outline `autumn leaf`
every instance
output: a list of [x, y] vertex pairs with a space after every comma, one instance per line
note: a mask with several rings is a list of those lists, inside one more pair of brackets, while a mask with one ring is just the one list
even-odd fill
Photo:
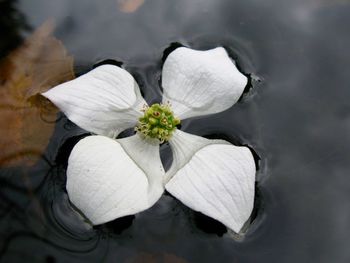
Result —
[[48, 21], [40, 27], [18, 48], [12, 52], [0, 62], [0, 166], [28, 165], [32, 165], [40, 159], [47, 145], [54, 128], [56, 116], [58, 109], [54, 107], [51, 103], [39, 94], [61, 83], [74, 78], [73, 63], [73, 58], [68, 56], [63, 44], [52, 35], [54, 27], [52, 21]]
[[127, 13], [131, 13], [136, 11], [144, 2], [144, 0], [117, 0], [118, 7], [121, 12]]

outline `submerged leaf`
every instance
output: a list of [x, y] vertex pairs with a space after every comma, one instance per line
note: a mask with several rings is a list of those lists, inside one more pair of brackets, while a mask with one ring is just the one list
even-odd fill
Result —
[[18, 48], [12, 52], [4, 59], [0, 63], [0, 166], [27, 165], [33, 165], [40, 157], [47, 145], [54, 128], [54, 122], [56, 118], [57, 109], [47, 100], [38, 94], [47, 90], [60, 83], [74, 78], [73, 63], [73, 58], [67, 55], [65, 48], [59, 40], [52, 36], [53, 27], [53, 23], [50, 21], [45, 23], [39, 28]]
[[132, 13], [136, 11], [144, 2], [144, 0], [117, 0], [119, 10], [122, 12], [127, 13]]

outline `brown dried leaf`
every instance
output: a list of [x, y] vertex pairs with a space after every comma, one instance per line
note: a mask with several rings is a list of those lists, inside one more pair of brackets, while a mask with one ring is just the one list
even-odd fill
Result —
[[38, 94], [47, 90], [56, 85], [74, 78], [73, 63], [73, 58], [67, 55], [66, 51], [62, 43], [52, 36], [53, 29], [53, 25], [52, 21], [48, 21], [36, 30], [24, 43], [24, 44], [9, 54], [5, 59], [0, 62], [0, 166], [25, 165], [32, 165], [40, 158], [47, 145], [54, 128], [54, 123], [56, 116], [58, 110], [52, 104]]
[[144, 2], [144, 0], [117, 0], [118, 7], [121, 12], [127, 13], [131, 13], [136, 11]]

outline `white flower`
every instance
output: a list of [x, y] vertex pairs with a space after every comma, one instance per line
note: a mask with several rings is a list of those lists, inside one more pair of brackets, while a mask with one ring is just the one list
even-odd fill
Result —
[[[223, 140], [211, 140], [189, 134], [176, 129], [169, 141], [173, 154], [173, 162], [171, 168], [165, 173], [159, 156], [159, 140], [146, 138], [138, 133], [128, 138], [115, 139], [118, 134], [126, 129], [137, 125], [139, 118], [143, 116], [142, 108], [146, 103], [142, 97], [138, 86], [133, 77], [124, 69], [111, 65], [103, 65], [74, 80], [62, 84], [43, 94], [60, 108], [69, 119], [84, 129], [96, 134], [80, 141], [74, 148], [69, 158], [67, 173], [67, 189], [70, 200], [95, 226], [123, 216], [134, 214], [151, 207], [161, 196], [165, 189], [187, 206], [219, 221], [238, 233], [251, 214], [254, 201], [255, 163], [249, 148], [235, 146]], [[237, 70], [235, 65], [222, 47], [206, 51], [199, 51], [181, 47], [172, 52], [165, 61], [162, 72], [163, 103], [170, 101], [175, 116], [182, 120], [187, 118], [221, 112], [231, 107], [239, 98], [247, 83], [247, 78]]]

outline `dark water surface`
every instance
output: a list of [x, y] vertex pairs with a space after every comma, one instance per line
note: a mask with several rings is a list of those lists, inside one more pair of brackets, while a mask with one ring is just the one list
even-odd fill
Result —
[[193, 212], [167, 194], [152, 208], [133, 217], [124, 218], [94, 229], [83, 223], [69, 205], [65, 189], [65, 166], [70, 150], [84, 132], [61, 116], [49, 146], [45, 153], [48, 162], [41, 161], [31, 169], [8, 168], [0, 170], [1, 181], [0, 230], [0, 262], [245, 262], [350, 262], [350, 92], [349, 88], [350, 64], [350, 2], [345, 0], [267, 1], [247, 0], [194, 0], [188, 1], [148, 0], [134, 13], [119, 12], [116, 0], [93, 1], [89, 0], [23, 0], [16, 3], [12, 18], [2, 25], [2, 57], [19, 43], [20, 39], [28, 34], [49, 18], [54, 18], [56, 25], [55, 35], [74, 57], [76, 74], [81, 74], [91, 69], [95, 64], [108, 59], [123, 62], [123, 66], [135, 76], [148, 103], [161, 100], [159, 83], [163, 53], [176, 42], [199, 50], [222, 46], [226, 47], [244, 72], [251, 75], [252, 87], [235, 106], [222, 113], [186, 121], [182, 125], [183, 130], [197, 135], [226, 138], [251, 147], [261, 158], [257, 178], [258, 197], [256, 201], [256, 216], [245, 237], [239, 240], [233, 239], [220, 224]]

